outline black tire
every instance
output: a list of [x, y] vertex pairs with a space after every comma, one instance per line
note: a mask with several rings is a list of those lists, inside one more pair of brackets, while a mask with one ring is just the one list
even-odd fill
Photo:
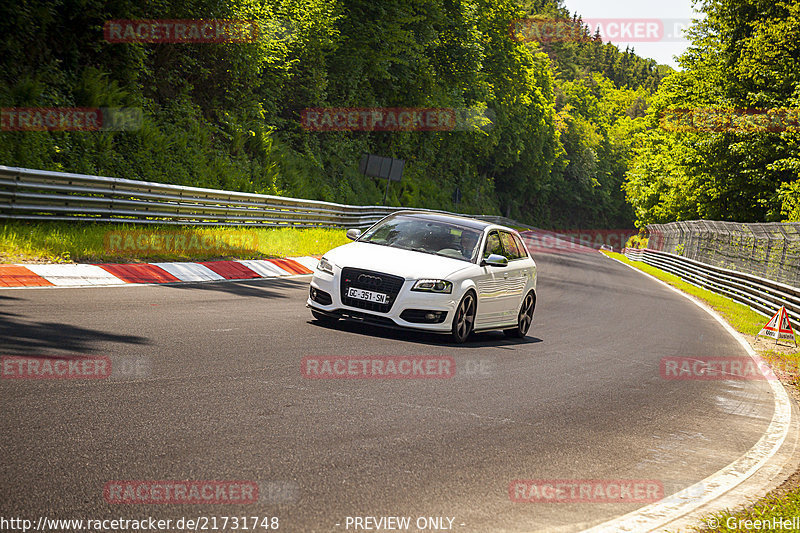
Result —
[[532, 321], [535, 308], [536, 299], [533, 292], [529, 292], [526, 296], [521, 305], [518, 317], [517, 327], [510, 329], [504, 330], [504, 332], [507, 336], [515, 338], [524, 338], [527, 334], [530, 328]]
[[459, 344], [464, 343], [473, 331], [477, 305], [476, 298], [473, 292], [470, 291], [465, 294], [455, 311], [451, 331], [451, 336], [454, 342]]
[[312, 309], [311, 312], [313, 317], [323, 325], [330, 325], [335, 324], [338, 320], [338, 318], [330, 316]]

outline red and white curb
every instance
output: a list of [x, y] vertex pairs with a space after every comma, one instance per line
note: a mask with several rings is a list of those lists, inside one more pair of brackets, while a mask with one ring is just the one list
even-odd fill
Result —
[[281, 259], [227, 261], [138, 263], [124, 264], [0, 264], [0, 288], [87, 286], [107, 286], [137, 284], [148, 284], [256, 279], [308, 274], [312, 273], [318, 261], [315, 257], [306, 256]]

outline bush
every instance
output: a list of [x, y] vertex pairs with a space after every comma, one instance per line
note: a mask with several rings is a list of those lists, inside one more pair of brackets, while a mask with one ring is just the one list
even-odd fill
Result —
[[631, 236], [626, 243], [626, 248], [641, 249], [646, 249], [648, 244], [648, 239], [645, 228], [641, 228], [638, 235]]

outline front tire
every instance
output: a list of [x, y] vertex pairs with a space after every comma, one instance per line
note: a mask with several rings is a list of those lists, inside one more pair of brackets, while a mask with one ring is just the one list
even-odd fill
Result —
[[451, 330], [451, 335], [454, 342], [458, 344], [464, 343], [472, 332], [476, 314], [476, 299], [474, 293], [467, 292], [456, 309]]
[[518, 317], [517, 327], [510, 329], [504, 330], [504, 332], [507, 336], [515, 338], [524, 338], [529, 330], [532, 322], [535, 306], [535, 296], [533, 292], [529, 292], [526, 296], [522, 303]]

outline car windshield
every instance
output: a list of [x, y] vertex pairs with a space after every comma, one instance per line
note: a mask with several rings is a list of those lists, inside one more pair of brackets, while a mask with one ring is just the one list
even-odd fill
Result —
[[481, 235], [480, 231], [456, 224], [417, 217], [404, 215], [399, 215], [386, 220], [367, 231], [358, 241], [365, 242], [438, 255], [460, 260], [471, 261], [475, 258]]

